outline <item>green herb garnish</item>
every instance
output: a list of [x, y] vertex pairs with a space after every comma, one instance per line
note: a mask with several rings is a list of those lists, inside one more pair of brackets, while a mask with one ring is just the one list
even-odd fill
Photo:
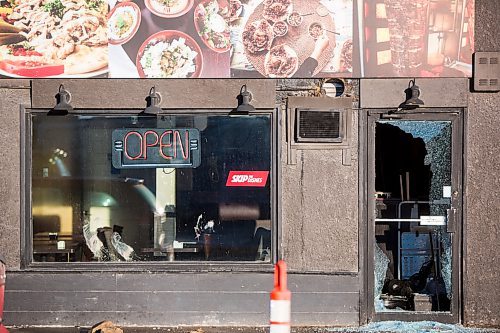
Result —
[[58, 17], [62, 19], [65, 9], [64, 5], [61, 2], [61, 0], [53, 0], [43, 5], [43, 10], [50, 13], [50, 15]]
[[103, 4], [103, 1], [101, 0], [87, 0], [87, 2], [89, 9], [98, 10], [100, 9]]

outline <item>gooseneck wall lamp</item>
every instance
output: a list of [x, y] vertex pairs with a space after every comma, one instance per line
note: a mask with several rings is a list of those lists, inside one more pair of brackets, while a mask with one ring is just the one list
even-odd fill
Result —
[[161, 107], [159, 106], [162, 100], [161, 96], [156, 90], [155, 86], [153, 86], [150, 90], [149, 94], [146, 98], [147, 106], [143, 112], [145, 114], [153, 115], [157, 115], [161, 113], [162, 111]]
[[59, 86], [59, 90], [58, 92], [55, 96], [57, 103], [48, 113], [48, 115], [63, 116], [67, 115], [68, 113], [73, 111], [73, 107], [70, 105], [71, 99], [71, 93], [67, 90], [66, 90], [62, 84]]
[[237, 97], [238, 101], [238, 106], [230, 112], [230, 115], [249, 115], [249, 113], [254, 111], [256, 110], [254, 106], [250, 103], [252, 99], [252, 95], [250, 91], [248, 91], [247, 86], [243, 85], [240, 90], [240, 93]]
[[424, 102], [419, 98], [420, 96], [420, 88], [416, 85], [415, 80], [415, 79], [411, 80], [410, 81], [408, 87], [405, 91], [406, 95], [406, 100], [400, 106], [401, 110], [402, 109], [408, 110], [417, 108], [424, 104]]

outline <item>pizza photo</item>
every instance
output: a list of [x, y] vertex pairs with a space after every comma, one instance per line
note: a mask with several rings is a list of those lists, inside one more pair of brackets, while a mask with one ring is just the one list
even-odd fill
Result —
[[285, 78], [293, 76], [297, 70], [299, 61], [296, 52], [289, 46], [285, 44], [280, 44], [282, 45], [273, 46], [267, 54], [265, 58], [264, 67], [265, 65], [266, 76], [273, 78]]
[[82, 75], [105, 70], [108, 64], [107, 3], [102, 0], [15, 0], [10, 2], [5, 10], [9, 13], [0, 19], [0, 33], [10, 35], [9, 39], [0, 41], [0, 74], [8, 76], [45, 77], [59, 75]]

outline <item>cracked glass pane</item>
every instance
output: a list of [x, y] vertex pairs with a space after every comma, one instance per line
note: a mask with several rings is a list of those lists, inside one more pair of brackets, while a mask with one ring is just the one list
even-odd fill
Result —
[[451, 121], [388, 120], [376, 122], [375, 182], [376, 214], [375, 236], [376, 240], [375, 258], [375, 311], [450, 311], [451, 302], [452, 250], [451, 236], [446, 232], [447, 211], [452, 206], [449, 191], [451, 187]]

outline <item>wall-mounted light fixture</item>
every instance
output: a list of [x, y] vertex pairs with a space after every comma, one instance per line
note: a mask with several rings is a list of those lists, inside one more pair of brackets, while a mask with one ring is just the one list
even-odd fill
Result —
[[145, 114], [157, 115], [161, 113], [162, 111], [161, 107], [159, 107], [160, 104], [162, 100], [161, 96], [156, 90], [154, 85], [150, 90], [149, 94], [146, 98], [147, 106], [145, 110], [142, 112]]
[[68, 114], [68, 113], [73, 111], [73, 107], [70, 105], [71, 99], [71, 95], [69, 91], [65, 89], [62, 83], [59, 87], [59, 91], [55, 96], [57, 103], [52, 110], [49, 111], [48, 114], [49, 115], [63, 116]]
[[249, 115], [249, 113], [254, 111], [256, 110], [254, 106], [250, 104], [251, 100], [252, 100], [252, 96], [251, 92], [247, 90], [247, 86], [243, 85], [240, 90], [240, 94], [237, 97], [238, 101], [238, 105], [236, 109], [233, 109], [230, 113], [230, 115]]
[[405, 90], [406, 96], [406, 100], [399, 106], [401, 109], [408, 110], [417, 108], [424, 104], [424, 102], [419, 98], [420, 96], [420, 91], [419, 87], [415, 84], [415, 79], [411, 80], [410, 80], [408, 88]]

